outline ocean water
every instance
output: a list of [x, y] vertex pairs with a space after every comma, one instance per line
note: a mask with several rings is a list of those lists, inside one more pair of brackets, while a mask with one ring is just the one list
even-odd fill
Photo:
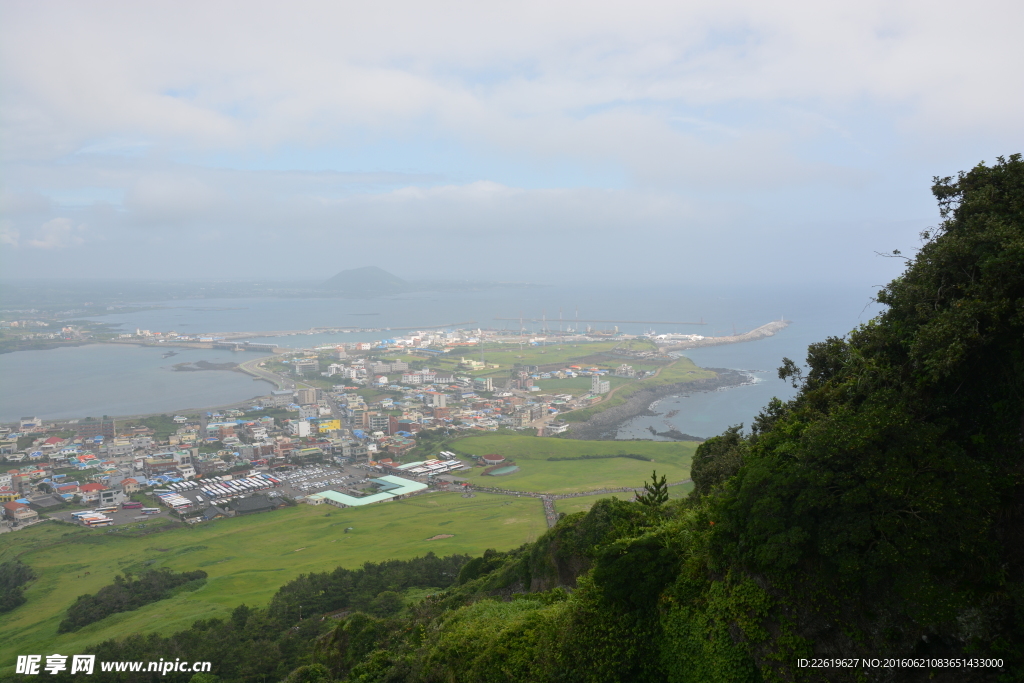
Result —
[[270, 393], [271, 385], [239, 372], [213, 370], [209, 371], [179, 372], [172, 369], [173, 364], [205, 360], [213, 363], [238, 362], [240, 354], [218, 350], [175, 349], [179, 354], [163, 359], [163, 349], [130, 345], [93, 344], [85, 346], [15, 352], [0, 355], [0, 422], [14, 422], [24, 415], [50, 419], [131, 415], [149, 413], [167, 413], [186, 408], [200, 408], [227, 404]]
[[[452, 324], [518, 331], [521, 325], [530, 333], [575, 328], [618, 329], [625, 332], [680, 332], [720, 335], [746, 331], [783, 316], [793, 323], [774, 338], [686, 352], [698, 365], [749, 370], [758, 382], [724, 391], [662, 400], [658, 412], [680, 411], [673, 417], [638, 418], [622, 428], [619, 438], [651, 438], [648, 425], [665, 432], [668, 423], [683, 432], [699, 436], [715, 435], [731, 424], [747, 423], [774, 394], [786, 398], [792, 390], [774, 376], [783, 355], [802, 361], [809, 343], [848, 331], [878, 310], [870, 305], [873, 289], [867, 287], [787, 287], [726, 290], [685, 287], [546, 287], [443, 293], [420, 293], [374, 299], [231, 299], [152, 302], [166, 308], [94, 318], [132, 332], [137, 328], [184, 333], [253, 332], [249, 338], [301, 349], [331, 343], [375, 340], [406, 334], [401, 329]], [[159, 349], [128, 346], [92, 345], [43, 351], [26, 351], [0, 355], [0, 421], [10, 422], [25, 414], [51, 418], [163, 412], [237, 402], [268, 392], [269, 386], [232, 371], [171, 372], [172, 363], [202, 360], [222, 362], [253, 356], [225, 351], [178, 350], [180, 355], [164, 360]], [[377, 328], [380, 332], [323, 333], [268, 337], [266, 333], [309, 330], [316, 327]], [[588, 322], [584, 319], [631, 321], [614, 323]], [[704, 322], [700, 325], [662, 324], [668, 322]]]

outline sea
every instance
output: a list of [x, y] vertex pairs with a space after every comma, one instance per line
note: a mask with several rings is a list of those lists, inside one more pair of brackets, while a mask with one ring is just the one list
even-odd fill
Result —
[[[740, 369], [748, 374], [748, 384], [719, 391], [665, 397], [652, 408], [659, 415], [637, 417], [620, 427], [618, 438], [660, 438], [650, 432], [672, 429], [706, 439], [735, 424], [747, 424], [774, 395], [787, 400], [795, 391], [775, 374], [784, 356], [802, 362], [808, 345], [831, 336], [842, 336], [880, 312], [871, 286], [804, 286], [730, 288], [613, 286], [514, 287], [452, 292], [427, 292], [369, 299], [314, 298], [304, 299], [210, 299], [148, 302], [156, 308], [93, 318], [133, 333], [136, 328], [190, 334], [253, 333], [246, 338], [296, 348], [393, 338], [418, 328], [434, 327], [491, 328], [542, 334], [547, 330], [614, 330], [630, 333], [679, 332], [715, 336], [744, 332], [774, 320], [785, 319], [792, 323], [773, 337], [756, 341], [685, 351], [701, 367]], [[178, 355], [165, 358], [166, 349], [126, 345], [92, 345], [0, 354], [0, 422], [13, 422], [23, 415], [54, 419], [163, 413], [235, 403], [268, 393], [270, 385], [234, 371], [175, 372], [173, 365], [204, 360], [214, 363], [238, 362], [251, 355], [219, 350], [173, 349]], [[361, 329], [345, 333], [307, 332], [315, 328]], [[282, 336], [269, 334], [285, 331], [304, 332]]]

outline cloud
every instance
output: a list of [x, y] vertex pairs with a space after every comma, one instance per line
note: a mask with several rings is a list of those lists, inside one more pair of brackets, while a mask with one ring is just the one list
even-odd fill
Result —
[[[758, 3], [751, 0], [522, 2], [511, 5], [466, 2], [296, 3], [217, 1], [197, 4], [55, 1], [47, 4], [7, 3], [0, 27], [0, 118], [5, 244], [38, 249], [11, 267], [32, 269], [58, 261], [72, 273], [87, 262], [124, 270], [149, 263], [154, 249], [174, 257], [180, 273], [247, 272], [262, 266], [286, 274], [379, 252], [416, 267], [435, 262], [506, 279], [504, 268], [541, 278], [678, 272], [694, 278], [779, 277], [775, 258], [799, 263], [791, 277], [854, 277], [872, 267], [850, 254], [902, 247], [934, 213], [927, 179], [1024, 147], [1024, 90], [1013, 87], [1012, 66], [1024, 60], [1024, 45], [1014, 33], [1024, 20], [1024, 5], [1007, 1], [822, 3], [800, 0]], [[617, 259], [624, 239], [631, 255], [625, 266]], [[588, 239], [601, 247], [578, 255]], [[700, 251], [715, 258], [684, 259]]]
[[26, 247], [42, 249], [59, 249], [82, 245], [85, 241], [81, 235], [87, 227], [83, 224], [75, 225], [69, 218], [55, 218], [41, 225], [35, 232], [33, 239], [27, 239], [24, 243]]
[[0, 245], [4, 245], [12, 247], [17, 247], [19, 243], [20, 233], [18, 230], [14, 229], [10, 220], [2, 220], [0, 223]]

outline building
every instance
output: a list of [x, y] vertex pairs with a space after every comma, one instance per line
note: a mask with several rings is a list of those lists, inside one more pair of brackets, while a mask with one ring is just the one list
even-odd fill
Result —
[[130, 495], [139, 491], [141, 487], [137, 479], [133, 478], [127, 478], [121, 481], [122, 490], [125, 495]]
[[41, 419], [37, 417], [22, 417], [19, 422], [19, 432], [33, 432], [43, 430], [43, 423]]
[[447, 407], [446, 400], [447, 396], [443, 393], [434, 391], [426, 392], [425, 399], [425, 403], [432, 408], [443, 408]]
[[368, 425], [367, 425], [371, 432], [376, 431], [381, 431], [387, 433], [390, 431], [390, 415], [370, 414], [368, 418]]
[[360, 497], [356, 497], [330, 490], [308, 496], [307, 499], [312, 502], [323, 501], [338, 507], [360, 506], [402, 498], [407, 495], [421, 491], [428, 488], [426, 484], [395, 476], [389, 475], [370, 480], [378, 489], [377, 493]]
[[39, 518], [38, 513], [27, 505], [13, 501], [11, 502], [3, 503], [3, 508], [5, 517], [15, 523], [19, 524], [23, 524], [35, 521]]
[[315, 404], [317, 403], [317, 390], [314, 388], [305, 388], [297, 390], [297, 403], [301, 406], [305, 406]]
[[100, 419], [86, 418], [73, 425], [73, 429], [78, 437], [86, 439], [90, 439], [100, 435], [106, 439], [113, 439], [116, 433], [114, 420], [106, 417]]
[[317, 375], [319, 372], [319, 362], [317, 358], [299, 358], [292, 361], [291, 360], [293, 371], [297, 376], [304, 376]]
[[229, 508], [236, 515], [243, 515], [273, 511], [279, 506], [274, 502], [267, 496], [262, 494], [257, 494], [246, 498], [234, 500], [229, 503]]
[[561, 434], [569, 429], [569, 423], [554, 421], [547, 425], [544, 429], [546, 435], [550, 435]]
[[490, 377], [484, 377], [482, 378], [474, 378], [472, 384], [474, 390], [480, 391], [493, 392], [493, 379]]
[[275, 390], [271, 392], [269, 399], [263, 401], [263, 404], [267, 407], [285, 407], [291, 404], [294, 398], [293, 392], [288, 390]]
[[311, 431], [310, 426], [310, 421], [301, 419], [299, 420], [292, 420], [289, 424], [289, 431], [293, 436], [302, 437], [306, 437], [310, 435]]
[[106, 489], [103, 485], [95, 483], [89, 483], [80, 487], [80, 495], [83, 503], [95, 503], [100, 501], [100, 493]]

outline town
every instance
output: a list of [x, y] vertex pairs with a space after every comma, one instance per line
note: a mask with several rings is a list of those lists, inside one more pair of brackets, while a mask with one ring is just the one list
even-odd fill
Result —
[[140, 522], [162, 512], [191, 524], [298, 503], [356, 506], [391, 500], [429, 490], [448, 490], [468, 484], [459, 474], [479, 465], [495, 476], [517, 470], [515, 466], [499, 467], [505, 458], [499, 453], [460, 458], [439, 446], [460, 435], [503, 430], [555, 437], [571, 429], [569, 413], [597, 406], [619, 387], [651, 377], [678, 360], [663, 354], [651, 340], [621, 335], [510, 337], [477, 329], [414, 333], [404, 337], [295, 351], [266, 344], [234, 343], [238, 349], [275, 353], [240, 364], [239, 368], [280, 388], [234, 408], [125, 419], [107, 417], [48, 422], [31, 416], [0, 430], [0, 502], [5, 510], [1, 530], [19, 529], [50, 517], [94, 527]]

